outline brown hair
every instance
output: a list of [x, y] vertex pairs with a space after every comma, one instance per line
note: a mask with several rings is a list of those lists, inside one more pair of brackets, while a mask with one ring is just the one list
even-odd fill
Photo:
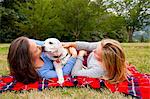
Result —
[[34, 68], [32, 56], [32, 53], [30, 53], [29, 48], [29, 41], [27, 37], [20, 37], [16, 39], [11, 43], [11, 44], [9, 48], [9, 50], [7, 59], [9, 64], [10, 70], [11, 75], [13, 75], [17, 81], [22, 82], [26, 84], [33, 82], [34, 82], [39, 79], [39, 77], [37, 73]]
[[125, 59], [125, 55], [123, 50], [119, 42], [115, 40], [109, 39], [105, 39], [101, 41], [102, 49], [102, 63], [103, 63], [105, 68], [106, 68], [108, 80], [111, 83], [116, 83], [121, 82], [125, 80], [126, 80], [126, 70]]

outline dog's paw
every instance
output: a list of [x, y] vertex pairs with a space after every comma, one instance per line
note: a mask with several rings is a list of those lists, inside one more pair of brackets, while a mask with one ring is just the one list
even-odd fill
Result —
[[64, 82], [64, 79], [60, 79], [57, 81], [61, 86]]

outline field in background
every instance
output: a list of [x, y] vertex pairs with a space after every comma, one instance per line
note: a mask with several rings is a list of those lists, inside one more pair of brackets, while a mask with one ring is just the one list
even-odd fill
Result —
[[[122, 94], [115, 93], [111, 93], [109, 90], [105, 89], [100, 90], [96, 90], [88, 88], [51, 88], [49, 89], [50, 90], [46, 89], [41, 92], [34, 90], [33, 90], [29, 92], [25, 91], [26, 92], [18, 93], [10, 92], [4, 93], [0, 95], [0, 99], [35, 99], [33, 98], [40, 99], [51, 99], [49, 98], [58, 99], [79, 99], [111, 99], [109, 98], [116, 99], [124, 99], [129, 98], [129, 99], [133, 98], [129, 96], [127, 97], [126, 97]], [[139, 71], [142, 73], [150, 73], [150, 43], [122, 43], [122, 45], [125, 51], [126, 56], [126, 60], [128, 61], [137, 67], [138, 71]], [[9, 71], [7, 63], [7, 56], [9, 44], [0, 44], [0, 75], [5, 75], [9, 74]]]
[[136, 66], [138, 71], [142, 73], [150, 73], [150, 60], [149, 62], [150, 58], [150, 43], [123, 43], [122, 45], [125, 51], [126, 56], [126, 60], [130, 63]]

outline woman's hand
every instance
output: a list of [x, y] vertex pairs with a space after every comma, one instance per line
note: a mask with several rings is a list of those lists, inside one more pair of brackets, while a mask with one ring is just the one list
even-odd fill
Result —
[[76, 43], [74, 42], [65, 42], [67, 43], [63, 42], [62, 41], [62, 46], [65, 48], [72, 47], [76, 48]]
[[77, 56], [77, 52], [75, 48], [73, 47], [69, 47], [69, 51], [71, 55], [72, 53], [72, 57], [76, 58]]
[[87, 55], [87, 51], [83, 50], [80, 50], [78, 56], [86, 56]]

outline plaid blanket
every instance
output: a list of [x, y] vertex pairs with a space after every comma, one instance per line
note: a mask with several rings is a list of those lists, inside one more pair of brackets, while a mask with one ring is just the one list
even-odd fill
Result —
[[80, 76], [73, 78], [69, 75], [64, 76], [65, 80], [66, 81], [62, 84], [64, 85], [59, 85], [59, 83], [57, 83], [58, 78], [52, 78], [48, 80], [44, 79], [44, 78], [40, 80], [35, 82], [35, 83], [26, 84], [26, 85], [20, 82], [17, 82], [14, 78], [13, 76], [1, 76], [0, 79], [0, 93], [7, 91], [14, 91], [29, 90], [33, 89], [40, 90], [40, 91], [46, 88], [55, 87], [75, 87], [73, 86], [79, 87], [83, 87], [90, 86], [91, 88], [98, 89], [102, 88], [103, 84], [104, 85], [112, 92], [120, 92], [125, 94], [134, 96], [139, 98], [146, 99], [150, 99], [150, 75], [148, 74], [142, 74], [137, 71], [134, 66], [130, 64], [130, 65], [128, 69], [133, 75], [132, 76], [128, 76], [128, 81], [126, 81], [116, 84], [111, 84], [107, 81], [102, 79], [95, 78], [91, 78], [85, 77]]
[[133, 74], [129, 76], [128, 77], [128, 81], [126, 81], [116, 84], [111, 84], [106, 81], [105, 82], [105, 86], [110, 90], [113, 92], [117, 92], [116, 91], [118, 92], [125, 93], [125, 94], [134, 96], [139, 98], [146, 99], [150, 99], [150, 75], [148, 74], [144, 74], [140, 73], [136, 70], [135, 66], [134, 66], [130, 64], [130, 67], [129, 65], [128, 70]]

